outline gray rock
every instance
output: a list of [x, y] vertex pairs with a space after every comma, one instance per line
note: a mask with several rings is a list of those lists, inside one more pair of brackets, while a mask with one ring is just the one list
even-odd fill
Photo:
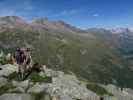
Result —
[[42, 83], [44, 84], [36, 84], [28, 90], [28, 93], [34, 93], [47, 92], [47, 91], [50, 86], [50, 84]]
[[41, 100], [51, 100], [51, 98], [49, 94], [45, 94], [44, 98]]
[[51, 77], [57, 77], [65, 75], [64, 74], [64, 72], [60, 71], [55, 71], [51, 69], [45, 68], [44, 67], [44, 72], [43, 73], [41, 72], [40, 74], [41, 76], [44, 75]]
[[63, 98], [60, 100], [68, 100], [64, 98], [69, 98], [70, 100], [74, 98], [76, 99], [87, 100], [88, 97], [97, 97], [97, 96], [96, 94], [92, 92], [87, 89], [85, 84], [81, 84], [74, 75], [65, 75], [62, 77], [54, 77], [53, 80], [52, 86], [50, 87], [51, 91], [50, 89], [49, 92], [51, 95], [52, 96], [59, 96]]
[[73, 100], [70, 96], [66, 95], [62, 95], [58, 98], [61, 98], [58, 100]]
[[24, 88], [25, 90], [29, 85], [29, 80], [26, 80], [21, 82], [13, 81], [12, 82], [13, 86], [20, 87]]
[[[45, 68], [45, 72], [47, 76], [52, 76], [52, 82], [51, 84], [45, 83], [40, 84], [36, 84], [28, 90], [28, 93], [36, 93], [45, 92], [49, 94], [52, 98], [57, 97], [59, 98], [56, 100], [75, 100], [79, 99], [84, 100], [88, 100], [88, 98], [96, 98], [93, 100], [97, 100], [99, 99], [97, 95], [91, 91], [89, 91], [86, 87], [86, 85], [81, 83], [74, 75], [66, 75], [62, 72], [60, 71], [46, 70]], [[56, 72], [56, 77], [52, 74]], [[92, 100], [94, 99], [89, 99]]]
[[[114, 85], [110, 84], [106, 86], [105, 85], [106, 90], [113, 94], [116, 99], [117, 97], [117, 100], [133, 100], [133, 96], [131, 90], [124, 88], [121, 90], [122, 89]], [[129, 91], [130, 91], [130, 92], [129, 93]]]
[[18, 71], [18, 67], [14, 65], [7, 64], [5, 65], [1, 65], [0, 68], [3, 70], [0, 70], [0, 76], [8, 76], [10, 74], [14, 72], [17, 72]]
[[[32, 95], [28, 95], [33, 93], [37, 94], [41, 93], [42, 97], [40, 100], [79, 100], [100, 100], [100, 97], [95, 93], [87, 89], [86, 84], [85, 82], [80, 82], [74, 74], [68, 75], [61, 71], [55, 71], [51, 69], [48, 69], [45, 65], [40, 73], [37, 73], [41, 76], [47, 76], [52, 77], [52, 83], [41, 83], [37, 82], [35, 85], [34, 83], [27, 80], [19, 82], [17, 81], [11, 81], [12, 85], [16, 87], [7, 91], [11, 93], [1, 95], [0, 98], [0, 100], [33, 100], [36, 98]], [[122, 91], [119, 87], [113, 85], [109, 85], [105, 86], [106, 85], [100, 85], [103, 87], [110, 93], [111, 93], [115, 96], [104, 96], [104, 100], [133, 100], [133, 90], [125, 88], [124, 87]], [[12, 73], [16, 71], [17, 71], [17, 66], [12, 65], [8, 64], [9, 65], [0, 66], [1, 69], [2, 67], [2, 70], [0, 70], [0, 86], [8, 83], [7, 79], [1, 76], [7, 76]], [[22, 94], [14, 94], [18, 92], [19, 93], [24, 93]], [[26, 93], [28, 94], [23, 94]]]
[[59, 77], [63, 77], [64, 76], [64, 72], [60, 71], [57, 71], [57, 76]]
[[7, 84], [8, 82], [6, 78], [0, 77], [0, 86]]
[[120, 100], [116, 98], [117, 97], [111, 96], [113, 97], [109, 96], [105, 96], [104, 99], [105, 100]]
[[54, 73], [52, 69], [45, 69], [45, 75], [50, 77], [53, 76], [53, 72]]
[[15, 93], [13, 92], [18, 93], [24, 93], [26, 91], [21, 87], [17, 87], [13, 89], [8, 90], [10, 91], [8, 92]]
[[27, 94], [17, 94], [13, 93], [15, 94], [8, 93], [6, 94], [2, 94], [4, 95], [0, 96], [0, 100], [34, 100], [34, 99], [31, 95]]

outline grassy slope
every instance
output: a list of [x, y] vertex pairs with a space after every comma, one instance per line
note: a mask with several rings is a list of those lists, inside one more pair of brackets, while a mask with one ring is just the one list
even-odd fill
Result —
[[32, 54], [34, 58], [34, 62], [35, 61], [46, 64], [49, 67], [51, 67], [55, 69], [60, 69], [67, 72], [71, 71], [77, 74], [77, 76], [82, 77], [89, 80], [89, 81], [107, 84], [108, 83], [113, 83], [119, 85], [123, 87], [132, 87], [133, 81], [133, 76], [131, 71], [130, 70], [115, 51], [102, 41], [96, 38], [84, 37], [77, 35], [66, 33], [52, 33], [45, 30], [35, 31], [26, 31], [18, 30], [12, 31], [14, 32], [8, 30], [8, 31], [1, 33], [0, 34], [0, 41], [3, 41], [3, 44], [13, 45], [15, 45], [10, 47], [15, 47], [27, 44], [32, 44], [34, 48], [33, 49]]

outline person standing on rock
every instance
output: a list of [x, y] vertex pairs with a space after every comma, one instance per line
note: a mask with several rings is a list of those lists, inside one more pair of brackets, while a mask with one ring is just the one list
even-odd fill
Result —
[[31, 57], [29, 53], [29, 49], [27, 48], [18, 48], [15, 54], [16, 63], [18, 64], [18, 68], [19, 76], [22, 80], [24, 77], [24, 75], [26, 72], [31, 66], [30, 62], [31, 64]]

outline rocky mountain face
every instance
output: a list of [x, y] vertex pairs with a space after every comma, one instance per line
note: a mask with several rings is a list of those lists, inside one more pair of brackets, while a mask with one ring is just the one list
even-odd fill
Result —
[[37, 19], [35, 20], [31, 23], [24, 21], [20, 18], [15, 17], [11, 16], [9, 16], [2, 20], [4, 21], [12, 22], [12, 18], [14, 19], [12, 24], [8, 25], [9, 23], [5, 25], [0, 25], [1, 29], [0, 30], [0, 49], [6, 54], [10, 52], [10, 53], [14, 53], [16, 48], [19, 47], [27, 47], [31, 48], [31, 54], [34, 61], [42, 64], [46, 64], [49, 68], [57, 70], [60, 70], [66, 73], [74, 73], [78, 78], [82, 78], [88, 81], [88, 82], [92, 82], [106, 85], [109, 84], [115, 84], [116, 86], [128, 88], [133, 88], [133, 72], [129, 66], [128, 67], [128, 63], [121, 54], [106, 41], [102, 39], [98, 36], [103, 36], [108, 37], [108, 35], [97, 35], [92, 32], [86, 32], [78, 29], [61, 21], [50, 21], [47, 19]]
[[42, 26], [47, 29], [53, 31], [61, 32], [66, 33], [66, 32], [70, 33], [74, 33], [80, 31], [81, 31], [81, 30], [77, 28], [65, 23], [65, 22], [58, 20], [60, 21], [49, 21], [48, 18], [38, 18], [40, 19], [36, 19], [32, 21], [31, 25], [35, 26], [33, 25], [38, 26]]
[[0, 73], [0, 100], [102, 100], [132, 100], [133, 98], [133, 90], [126, 88], [120, 88], [110, 84], [106, 85], [97, 84], [93, 83], [88, 83], [87, 81], [79, 79], [73, 74], [65, 74], [64, 72], [56, 70], [51, 70], [53, 69], [48, 68], [44, 65], [41, 69], [41, 71], [37, 72], [34, 69], [32, 72], [24, 81], [20, 81], [17, 76], [18, 67], [14, 65], [7, 64], [5, 65], [1, 65], [0, 68], [1, 68]]
[[2, 29], [6, 28], [10, 28], [11, 29], [19, 27], [23, 28], [28, 25], [27, 24], [23, 19], [22, 19], [16, 16], [7, 16], [3, 17], [0, 17], [0, 28], [2, 32]]

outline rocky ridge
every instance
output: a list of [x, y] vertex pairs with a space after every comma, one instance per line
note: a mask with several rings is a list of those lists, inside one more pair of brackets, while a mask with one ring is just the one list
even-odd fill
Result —
[[45, 66], [43, 66], [42, 70], [39, 72], [34, 72], [27, 78], [23, 81], [20, 81], [16, 79], [17, 74], [15, 74], [17, 71], [17, 66], [16, 66], [8, 64], [4, 65], [1, 65], [0, 68], [1, 68], [0, 73], [0, 100], [101, 100], [101, 98], [104, 98], [104, 100], [132, 100], [133, 98], [133, 92], [131, 89], [127, 89], [125, 88], [121, 90], [120, 88], [113, 85], [103, 85], [97, 84], [107, 90], [109, 94], [100, 95], [88, 88], [87, 87], [87, 82], [79, 80], [74, 74], [67, 74], [61, 71], [57, 71], [50, 69]]

